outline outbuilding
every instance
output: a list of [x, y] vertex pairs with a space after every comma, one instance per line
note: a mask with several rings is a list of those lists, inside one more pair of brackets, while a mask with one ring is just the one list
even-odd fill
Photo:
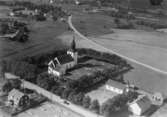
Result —
[[19, 91], [20, 90], [14, 89], [10, 91], [8, 95], [8, 103], [9, 105], [17, 108], [18, 107], [25, 106], [29, 104], [29, 97], [25, 94], [24, 93]]
[[113, 80], [108, 80], [108, 81], [105, 86], [107, 90], [111, 91], [118, 94], [123, 94], [124, 92], [125, 90], [126, 92], [126, 87], [127, 89], [126, 85], [123, 84]]
[[147, 96], [143, 95], [140, 96], [135, 100], [133, 102], [129, 104], [129, 110], [135, 115], [140, 116], [144, 113], [149, 110], [151, 106], [151, 102]]

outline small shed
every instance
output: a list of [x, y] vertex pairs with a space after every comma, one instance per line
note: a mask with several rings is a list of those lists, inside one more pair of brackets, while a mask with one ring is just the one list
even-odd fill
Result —
[[140, 96], [135, 100], [131, 103], [129, 105], [129, 110], [135, 115], [140, 116], [141, 115], [150, 109], [151, 105], [151, 102], [147, 96], [143, 95]]
[[19, 107], [24, 106], [29, 104], [29, 97], [25, 94], [24, 93], [19, 91], [20, 90], [14, 89], [10, 91], [8, 95], [8, 104], [11, 106], [15, 107]]

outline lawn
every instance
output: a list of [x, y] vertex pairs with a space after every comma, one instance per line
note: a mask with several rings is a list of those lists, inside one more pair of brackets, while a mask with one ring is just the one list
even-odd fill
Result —
[[115, 67], [115, 66], [109, 63], [101, 61], [96, 60], [91, 58], [83, 57], [82, 56], [82, 60], [80, 59], [79, 58], [79, 62], [77, 66], [73, 69], [68, 72], [66, 76], [67, 77], [73, 80], [77, 80], [78, 79], [82, 76], [86, 75], [90, 75], [97, 71], [100, 71], [104, 69], [109, 68]]

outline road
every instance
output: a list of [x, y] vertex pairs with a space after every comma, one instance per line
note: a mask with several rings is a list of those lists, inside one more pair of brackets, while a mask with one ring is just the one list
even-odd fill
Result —
[[27, 81], [23, 81], [22, 87], [23, 85], [25, 89], [26, 88], [31, 89], [36, 91], [40, 94], [41, 94], [46, 97], [50, 100], [54, 102], [58, 103], [63, 106], [78, 114], [79, 114], [84, 117], [104, 117], [99, 115], [98, 115], [81, 107], [76, 105], [69, 102], [69, 105], [64, 103], [64, 99], [63, 99], [56, 95], [38, 86]]
[[73, 26], [72, 21], [72, 16], [69, 16], [68, 21], [68, 23], [72, 30], [79, 36], [83, 39], [86, 40], [93, 45], [99, 48], [101, 49], [99, 50], [101, 50], [115, 54], [125, 59], [137, 64], [145, 67], [157, 72], [167, 75], [167, 71], [162, 70], [158, 68], [152, 66], [141, 62], [127, 56], [121, 54], [105, 47], [99, 44], [98, 44], [95, 42], [89, 39], [83, 35]]

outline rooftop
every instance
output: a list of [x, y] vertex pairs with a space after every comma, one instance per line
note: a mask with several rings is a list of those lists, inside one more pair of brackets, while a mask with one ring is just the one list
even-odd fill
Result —
[[109, 79], [111, 80], [108, 80], [106, 84], [112, 86], [116, 88], [122, 89], [122, 90], [126, 88], [126, 85], [123, 84], [116, 81]]
[[71, 55], [67, 54], [66, 55], [58, 56], [57, 58], [61, 65], [62, 63], [62, 65], [68, 63], [72, 61], [74, 61], [74, 60]]

